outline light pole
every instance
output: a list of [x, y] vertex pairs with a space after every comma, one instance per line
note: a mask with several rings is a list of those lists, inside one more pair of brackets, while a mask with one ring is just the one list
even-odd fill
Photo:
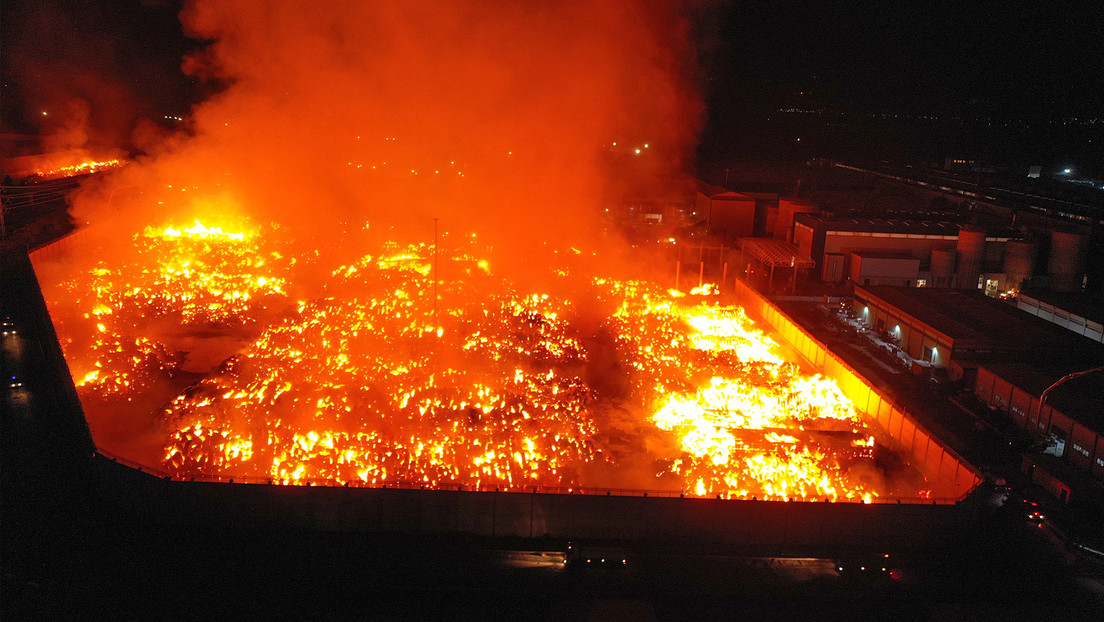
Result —
[[435, 332], [439, 332], [440, 328], [438, 317], [438, 284], [439, 280], [438, 267], [438, 218], [434, 218], [434, 234], [433, 257], [433, 281], [434, 303], [434, 325]]

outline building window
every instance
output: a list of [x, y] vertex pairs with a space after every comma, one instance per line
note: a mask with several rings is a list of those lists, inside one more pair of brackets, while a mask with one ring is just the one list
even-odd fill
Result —
[[927, 279], [917, 279], [916, 284], [917, 287], [926, 287], [928, 283]]
[[930, 362], [933, 360], [934, 347], [925, 347], [923, 351], [923, 360]]

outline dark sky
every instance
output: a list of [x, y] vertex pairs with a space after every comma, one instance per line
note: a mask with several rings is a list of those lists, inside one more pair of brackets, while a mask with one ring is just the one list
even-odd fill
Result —
[[875, 112], [960, 113], [976, 108], [1025, 115], [1053, 113], [1100, 114], [1104, 97], [1104, 3], [1085, 2], [1070, 9], [1039, 1], [1021, 8], [1017, 2], [847, 2], [829, 10], [820, 3], [764, 2], [730, 2], [718, 7], [720, 58], [710, 60], [715, 79], [731, 87], [760, 86], [768, 92], [810, 91], [829, 104]]
[[180, 72], [181, 57], [191, 44], [184, 37], [177, 16], [182, 2], [147, 0], [6, 0], [0, 7], [0, 69], [2, 77], [0, 132], [49, 133], [57, 130], [64, 117], [71, 116], [71, 101], [87, 101], [91, 141], [125, 147], [138, 119], [184, 113], [195, 89], [195, 83]]
[[[780, 108], [796, 107], [859, 115], [933, 115], [1037, 120], [1104, 115], [1104, 2], [883, 2], [798, 3], [768, 1], [751, 2], [705, 2], [692, 5], [700, 40], [703, 92], [710, 116], [703, 134], [706, 151], [720, 151], [743, 134], [761, 130], [765, 115]], [[92, 102], [92, 116], [103, 125], [103, 140], [119, 140], [137, 118], [183, 113], [199, 94], [195, 83], [179, 73], [180, 56], [193, 44], [184, 37], [176, 17], [182, 2], [171, 0], [6, 0], [0, 15], [0, 43], [3, 59], [2, 132], [32, 132], [50, 127], [38, 115], [45, 106], [59, 106], [75, 95]]]

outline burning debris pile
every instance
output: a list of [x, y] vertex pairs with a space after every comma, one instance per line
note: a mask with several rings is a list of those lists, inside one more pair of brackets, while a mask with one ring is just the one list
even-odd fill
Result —
[[[642, 282], [589, 279], [572, 296], [526, 293], [493, 271], [474, 245], [449, 248], [392, 243], [330, 271], [321, 293], [297, 302], [290, 294], [297, 261], [281, 252], [278, 231], [226, 230], [197, 223], [190, 227], [149, 228], [135, 237], [134, 254], [112, 265], [103, 263], [65, 283], [61, 296], [87, 312], [59, 315], [59, 329], [83, 402], [111, 406], [90, 409], [90, 418], [119, 417], [128, 405], [161, 395], [159, 430], [164, 466], [177, 476], [251, 477], [276, 482], [521, 489], [532, 486], [605, 486], [601, 474], [647, 464], [650, 471], [638, 486], [729, 498], [869, 500], [885, 492], [872, 473], [874, 444], [854, 408], [829, 380], [807, 376], [778, 356], [776, 345], [752, 326], [740, 308], [717, 305], [710, 296], [686, 296]], [[159, 337], [167, 328], [241, 336], [245, 345], [205, 374], [183, 372], [185, 356]], [[598, 350], [614, 352], [623, 389], [611, 390], [597, 377], [591, 355]], [[632, 454], [608, 439], [629, 434]], [[583, 320], [601, 308], [597, 322]]]
[[89, 160], [74, 164], [54, 167], [37, 171], [26, 178], [26, 182], [35, 183], [85, 175], [121, 167], [125, 164], [120, 159], [111, 159], [101, 161]]
[[102, 260], [90, 271], [62, 284], [65, 298], [73, 303], [64, 308], [83, 310], [79, 315], [72, 313], [61, 316], [71, 369], [82, 393], [92, 400], [130, 401], [151, 388], [159, 376], [174, 373], [183, 361], [149, 336], [156, 326], [193, 327], [213, 326], [225, 330], [259, 322], [270, 308], [282, 308], [286, 303], [286, 274], [296, 259], [284, 260], [278, 251], [263, 252], [258, 244], [260, 231], [229, 233], [197, 223], [188, 228], [158, 230], [148, 227], [134, 238], [134, 250], [109, 264]]

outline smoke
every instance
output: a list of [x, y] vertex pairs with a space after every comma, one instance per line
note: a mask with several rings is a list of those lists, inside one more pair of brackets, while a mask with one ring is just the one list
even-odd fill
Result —
[[5, 3], [2, 43], [4, 86], [3, 108], [4, 132], [31, 133], [42, 137], [38, 145], [29, 145], [30, 153], [43, 152], [80, 151], [85, 157], [102, 158], [133, 150], [132, 133], [137, 125], [167, 113], [179, 92], [181, 73], [175, 75], [163, 61], [167, 55], [179, 55], [183, 51], [164, 44], [174, 39], [163, 34], [173, 29], [172, 6], [153, 6], [135, 0], [91, 3], [54, 0], [14, 0]]
[[702, 110], [691, 79], [694, 60], [687, 22], [676, 3], [566, 1], [531, 3], [363, 2], [233, 2], [200, 0], [187, 4], [180, 16], [187, 34], [205, 44], [185, 58], [181, 67], [192, 76], [225, 85], [225, 89], [191, 110], [187, 134], [153, 141], [151, 156], [78, 202], [78, 219], [91, 220], [104, 211], [105, 193], [114, 191], [109, 212], [125, 211], [128, 221], [146, 223], [178, 210], [187, 215], [243, 213], [258, 221], [286, 224], [305, 241], [366, 224], [383, 239], [430, 241], [436, 218], [443, 233], [484, 236], [504, 268], [531, 265], [543, 249], [595, 249], [607, 245], [599, 217], [601, 205], [618, 180], [611, 178], [610, 155], [630, 144], [645, 151], [634, 159], [650, 172], [677, 170], [693, 148]]
[[[436, 228], [445, 244], [475, 237], [490, 249], [492, 272], [526, 288], [556, 294], [542, 277], [554, 267], [605, 274], [621, 271], [620, 242], [601, 217], [612, 195], [679, 170], [696, 142], [702, 111], [694, 84], [694, 53], [689, 21], [678, 3], [629, 0], [596, 3], [579, 0], [527, 3], [329, 2], [196, 0], [179, 14], [186, 34], [200, 43], [180, 62], [183, 72], [212, 86], [212, 96], [192, 108], [179, 131], [170, 133], [142, 121], [130, 137], [145, 151], [130, 164], [85, 185], [73, 200], [74, 219], [95, 224], [81, 236], [78, 260], [91, 262], [130, 252], [128, 241], [145, 227], [188, 226], [193, 219], [233, 228], [243, 217], [292, 239], [292, 252], [342, 254], [341, 263], [376, 251], [381, 241], [432, 243]], [[603, 392], [618, 396], [628, 389], [613, 352], [586, 371]], [[228, 356], [237, 345], [159, 339], [196, 357], [208, 350]], [[580, 300], [584, 337], [609, 313]], [[314, 262], [326, 277], [337, 262]], [[314, 291], [294, 292], [294, 299], [310, 299]], [[133, 417], [145, 422], [150, 408]]]

